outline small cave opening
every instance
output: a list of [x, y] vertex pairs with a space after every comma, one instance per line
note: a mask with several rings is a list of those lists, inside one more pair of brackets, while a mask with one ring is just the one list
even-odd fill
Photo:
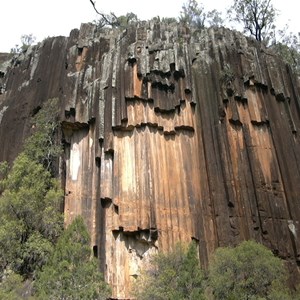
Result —
[[93, 256], [96, 258], [98, 258], [98, 247], [99, 246], [95, 245], [93, 247]]
[[240, 127], [243, 126], [243, 125], [240, 120], [231, 118], [229, 120], [230, 124], [232, 124], [232, 125]]
[[77, 51], [78, 56], [81, 56], [83, 51], [83, 47], [79, 47], [78, 46]]
[[96, 158], [95, 156], [95, 161], [96, 167], [100, 168], [101, 166], [101, 158], [97, 156]]
[[284, 102], [286, 98], [285, 97], [283, 93], [280, 93], [275, 96], [275, 97], [278, 102]]
[[114, 211], [118, 216], [119, 214], [119, 209], [118, 205], [114, 204], [113, 205]]
[[177, 81], [181, 78], [184, 78], [185, 76], [184, 70], [182, 69], [178, 69], [180, 70], [175, 70], [173, 74], [174, 79]]
[[128, 57], [127, 62], [128, 60], [128, 64], [132, 67], [134, 66], [134, 63], [135, 65], [137, 61], [135, 57], [129, 54]]
[[34, 108], [31, 113], [31, 117], [35, 116], [40, 110], [41, 108], [41, 106], [38, 106]]
[[75, 118], [76, 111], [75, 108], [70, 108], [70, 110], [65, 110], [65, 117], [68, 119], [72, 117], [73, 118]]
[[101, 198], [101, 204], [102, 208], [109, 208], [112, 203], [112, 200], [109, 198]]
[[234, 95], [234, 100], [243, 104], [243, 105], [247, 105], [248, 103], [248, 99], [244, 97], [237, 95], [235, 97]]
[[234, 203], [232, 201], [228, 201], [227, 205], [229, 206], [227, 207], [234, 208], [235, 207]]

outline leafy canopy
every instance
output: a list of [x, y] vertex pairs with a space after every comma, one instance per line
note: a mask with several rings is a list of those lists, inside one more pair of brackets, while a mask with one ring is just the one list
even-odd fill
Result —
[[210, 26], [219, 26], [223, 25], [224, 21], [222, 18], [221, 13], [215, 9], [211, 11], [206, 12], [203, 5], [200, 2], [200, 4], [195, 0], [187, 0], [187, 2], [183, 3], [182, 7], [182, 11], [180, 12], [179, 21], [182, 23], [186, 24], [188, 26], [194, 27], [201, 30], [205, 27], [205, 22], [207, 21]]
[[107, 299], [110, 295], [110, 289], [107, 284], [103, 281], [102, 275], [98, 269], [98, 264], [96, 259], [91, 257], [90, 240], [88, 232], [82, 217], [77, 217], [67, 228], [59, 239], [54, 251], [48, 263], [38, 275], [35, 283], [36, 293], [39, 298], [44, 299], [70, 299], [74, 300], [78, 299]]
[[169, 253], [159, 253], [151, 258], [148, 268], [142, 271], [141, 275], [138, 279], [135, 288], [137, 299], [152, 299], [157, 300], [178, 299], [204, 299], [203, 296], [204, 291], [203, 287], [204, 277], [202, 270], [200, 268], [197, 253], [197, 249], [195, 243], [191, 243], [187, 249], [180, 244], [177, 244], [174, 250]]
[[271, 46], [275, 51], [284, 61], [286, 63], [291, 66], [292, 69], [299, 77], [300, 73], [300, 33], [299, 31], [297, 35], [292, 33], [287, 33], [287, 28], [282, 29], [284, 30], [279, 30], [279, 40], [274, 40]]
[[60, 125], [59, 120], [59, 114], [60, 110], [58, 98], [54, 98], [48, 100], [43, 106], [43, 108], [38, 111], [31, 121], [34, 132], [25, 142], [24, 153], [33, 160], [43, 165], [47, 170], [51, 171], [53, 176], [54, 169], [53, 166], [56, 160], [62, 152], [62, 148], [61, 144], [57, 142], [56, 134]]
[[[36, 124], [35, 133], [25, 142], [25, 149], [15, 160], [10, 171], [6, 163], [1, 164], [1, 169], [3, 178], [0, 182], [1, 191], [0, 202], [0, 279], [6, 270], [10, 270], [21, 275], [25, 278], [33, 276], [46, 262], [63, 227], [63, 217], [59, 210], [62, 202], [62, 191], [59, 186], [58, 181], [54, 180], [43, 162], [45, 156], [48, 166], [50, 157], [45, 154], [37, 155], [37, 153], [50, 153], [55, 146], [52, 130], [45, 130], [48, 125], [52, 127], [51, 121], [49, 121], [49, 116], [56, 115], [52, 105], [53, 100], [49, 100], [35, 117], [40, 120]], [[46, 145], [48, 150], [43, 149]]]
[[248, 32], [253, 36], [259, 41], [266, 40], [269, 36], [270, 31], [275, 28], [276, 10], [273, 6], [270, 0], [234, 0], [234, 3], [228, 12], [232, 20], [243, 24], [244, 29], [245, 33]]
[[24, 52], [35, 42], [36, 38], [33, 34], [24, 34], [23, 36], [22, 34], [20, 41], [21, 39], [21, 45], [16, 44], [15, 47], [11, 48], [11, 50], [10, 52], [15, 54], [18, 53]]
[[195, 0], [188, 0], [187, 2], [183, 4], [179, 19], [180, 21], [181, 22], [189, 26], [195, 26], [200, 29], [204, 28], [204, 24], [206, 17], [206, 13], [204, 12], [204, 8], [202, 5], [198, 5], [198, 2]]
[[18, 300], [23, 298], [24, 292], [27, 289], [24, 289], [23, 278], [19, 275], [11, 272], [11, 273], [6, 275], [6, 277], [0, 284], [0, 299], [3, 300]]
[[273, 253], [264, 246], [253, 241], [245, 241], [234, 248], [218, 248], [215, 253], [209, 267], [209, 284], [213, 290], [214, 295], [216, 299], [235, 299], [239, 300], [248, 299], [281, 299], [276, 296], [280, 295], [284, 299], [289, 299], [289, 293], [285, 291], [284, 287], [287, 279], [286, 271], [281, 260], [273, 255]]

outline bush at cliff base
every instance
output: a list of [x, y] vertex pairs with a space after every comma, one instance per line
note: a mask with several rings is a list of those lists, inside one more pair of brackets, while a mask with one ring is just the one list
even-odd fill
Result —
[[54, 251], [49, 261], [40, 273], [38, 273], [35, 283], [36, 295], [39, 299], [70, 299], [74, 300], [87, 299], [107, 299], [110, 295], [110, 288], [104, 281], [102, 275], [99, 271], [98, 261], [94, 258], [91, 258], [90, 238], [86, 227], [82, 218], [78, 216], [68, 227], [59, 239]]
[[189, 299], [199, 300], [204, 299], [204, 275], [199, 266], [196, 243], [191, 243], [187, 249], [181, 244], [177, 244], [174, 250], [168, 253], [159, 253], [151, 258], [148, 268], [142, 271], [134, 287], [134, 292], [137, 298], [137, 299], [150, 300], [170, 299], [174, 300]]
[[287, 280], [287, 272], [283, 265], [283, 261], [279, 258], [275, 257], [272, 252], [262, 245], [252, 241], [245, 241], [235, 248], [218, 248], [215, 253], [209, 267], [209, 286], [212, 288], [215, 299], [235, 299], [239, 300], [248, 299], [268, 299], [273, 300], [278, 299], [292, 299], [286, 286]]

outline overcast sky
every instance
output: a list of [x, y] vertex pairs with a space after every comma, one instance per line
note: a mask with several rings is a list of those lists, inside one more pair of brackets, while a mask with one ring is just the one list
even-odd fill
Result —
[[[14, 45], [19, 43], [22, 34], [33, 34], [39, 42], [46, 37], [63, 35], [67, 37], [73, 28], [79, 28], [81, 23], [94, 21], [97, 17], [89, 0], [2, 0], [0, 8], [0, 18], [1, 22], [0, 33], [0, 52], [9, 52]], [[162, 16], [177, 17], [185, 0], [132, 0], [128, 1], [120, 0], [96, 0], [96, 6], [99, 11], [107, 13], [113, 12], [117, 15], [123, 15], [129, 12], [134, 12], [141, 19], [149, 19], [157, 15]], [[272, 0], [273, 5], [282, 12], [277, 20], [281, 27], [288, 22], [292, 31], [296, 32], [300, 31], [299, 24], [299, 16], [300, 2], [297, 0]], [[234, 0], [204, 0], [199, 2], [203, 3], [206, 10], [216, 9], [224, 12], [231, 4]]]

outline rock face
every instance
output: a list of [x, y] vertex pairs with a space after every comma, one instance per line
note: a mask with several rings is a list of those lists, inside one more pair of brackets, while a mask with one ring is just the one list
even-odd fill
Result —
[[121, 32], [109, 29], [98, 30], [92, 24], [83, 24], [79, 30], [73, 30], [68, 38], [58, 37], [47, 40], [11, 61], [0, 75], [1, 94], [0, 99], [0, 160], [12, 161], [22, 147], [22, 142], [30, 131], [29, 118], [44, 101], [53, 97], [60, 98], [62, 111], [61, 115], [65, 153], [61, 165], [61, 176], [65, 191], [65, 218], [68, 225], [77, 214], [83, 214], [91, 234], [93, 250], [108, 281], [113, 286], [113, 297], [119, 299], [129, 298], [131, 285], [139, 274], [139, 270], [153, 253], [170, 250], [177, 241], [189, 242], [193, 239], [198, 242], [200, 261], [205, 268], [215, 247], [237, 244], [244, 239], [254, 239], [264, 244], [287, 261], [295, 279], [298, 275], [297, 264], [300, 260], [300, 204], [300, 146], [299, 142], [300, 116], [299, 82], [292, 72], [279, 58], [256, 42], [237, 33], [223, 28], [192, 32], [183, 27], [152, 22], [145, 22]]

